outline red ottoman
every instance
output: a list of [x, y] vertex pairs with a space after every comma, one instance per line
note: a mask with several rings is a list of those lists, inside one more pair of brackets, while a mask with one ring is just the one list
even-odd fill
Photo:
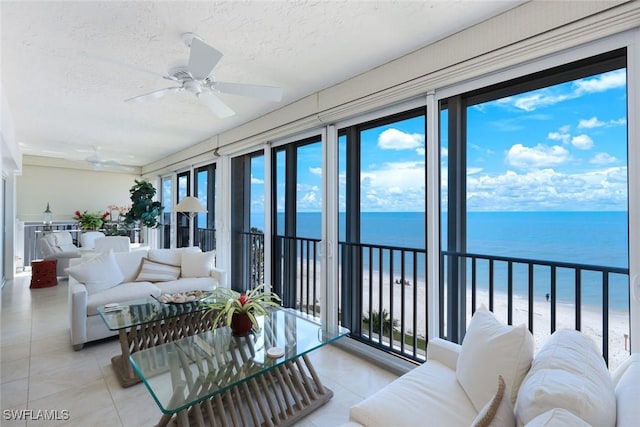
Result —
[[58, 285], [56, 270], [57, 260], [37, 260], [31, 262], [32, 277], [31, 278], [30, 288], [42, 288], [54, 286]]

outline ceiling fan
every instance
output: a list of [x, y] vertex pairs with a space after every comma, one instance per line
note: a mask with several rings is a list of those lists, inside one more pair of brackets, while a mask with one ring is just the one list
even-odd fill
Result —
[[282, 97], [282, 89], [277, 87], [216, 81], [213, 76], [213, 70], [223, 56], [221, 52], [203, 42], [201, 38], [193, 33], [184, 33], [181, 38], [190, 50], [188, 65], [175, 67], [169, 70], [167, 75], [162, 77], [176, 82], [180, 85], [158, 90], [145, 94], [126, 99], [125, 102], [142, 102], [163, 97], [168, 94], [185, 91], [192, 93], [200, 100], [215, 114], [221, 118], [230, 117], [236, 113], [215, 94], [222, 93], [253, 97], [279, 103]]
[[[136, 168], [130, 166], [124, 165], [117, 161], [113, 160], [106, 160], [101, 154], [100, 147], [95, 146], [93, 150], [91, 155], [90, 155], [84, 159], [86, 162], [93, 166], [94, 170], [110, 169], [112, 170], [114, 169], [126, 171], [132, 171]], [[80, 151], [85, 151], [83, 150], [77, 150]]]

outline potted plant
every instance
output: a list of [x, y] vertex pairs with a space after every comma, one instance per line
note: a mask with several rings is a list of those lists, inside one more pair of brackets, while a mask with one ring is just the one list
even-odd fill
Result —
[[73, 219], [78, 222], [80, 229], [84, 231], [94, 230], [98, 230], [103, 224], [105, 220], [109, 215], [109, 212], [102, 213], [100, 212], [90, 213], [85, 210], [82, 214], [78, 209], [74, 214]]
[[135, 184], [130, 188], [130, 197], [132, 204], [125, 216], [125, 223], [130, 224], [138, 221], [143, 225], [149, 228], [157, 228], [160, 224], [158, 219], [163, 210], [161, 203], [153, 200], [156, 190], [150, 182], [145, 180], [135, 180]]
[[215, 316], [213, 323], [214, 328], [218, 327], [220, 321], [224, 319], [224, 324], [231, 328], [233, 335], [238, 336], [244, 336], [252, 329], [260, 329], [255, 315], [267, 315], [266, 306], [280, 307], [281, 299], [274, 293], [264, 291], [264, 284], [248, 291], [240, 293], [227, 288], [218, 288], [210, 299], [203, 303], [208, 309], [207, 313], [213, 312]]

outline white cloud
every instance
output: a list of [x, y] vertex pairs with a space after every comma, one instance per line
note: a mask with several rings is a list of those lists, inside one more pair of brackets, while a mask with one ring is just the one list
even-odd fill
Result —
[[509, 165], [521, 168], [539, 168], [560, 165], [567, 162], [570, 158], [569, 152], [563, 147], [556, 145], [550, 147], [545, 145], [540, 144], [534, 147], [527, 147], [521, 144], [514, 144], [508, 151], [506, 155], [506, 160]]
[[425, 156], [426, 152], [425, 148], [423, 147], [418, 147], [420, 148], [416, 148], [416, 153], [420, 156]]
[[582, 150], [587, 150], [592, 148], [594, 144], [593, 140], [587, 135], [586, 134], [582, 134], [572, 138], [571, 143], [574, 147], [575, 147]]
[[538, 108], [555, 104], [571, 98], [567, 95], [557, 95], [547, 94], [545, 89], [540, 91], [532, 92], [526, 95], [515, 98], [514, 106], [528, 112], [536, 110]]
[[570, 140], [571, 136], [567, 133], [557, 132], [550, 132], [547, 137], [549, 139], [555, 141], [560, 141], [564, 144], [568, 144]]
[[600, 120], [595, 116], [589, 119], [584, 119], [579, 121], [578, 128], [584, 129], [588, 129], [602, 127], [610, 127], [621, 126], [626, 125], [627, 121], [625, 117], [617, 119], [613, 119], [606, 122]]
[[571, 90], [559, 94], [555, 88], [544, 88], [520, 95], [505, 98], [495, 101], [495, 105], [510, 106], [529, 112], [530, 112], [542, 107], [553, 105], [566, 100], [577, 98], [586, 94], [595, 93], [626, 86], [626, 71], [623, 69], [609, 72], [594, 77], [577, 80], [572, 85]]
[[558, 172], [551, 168], [534, 170], [521, 174], [514, 171], [507, 171], [500, 175], [492, 176], [485, 174], [476, 174], [467, 178], [468, 210], [498, 211], [555, 210], [565, 210], [569, 207], [578, 210], [611, 210], [624, 209], [627, 202], [626, 184], [627, 172], [625, 167], [611, 167], [582, 173], [570, 174]]
[[618, 160], [616, 157], [612, 156], [607, 153], [602, 152], [596, 154], [591, 158], [589, 162], [592, 164], [599, 165], [611, 164], [617, 162]]
[[362, 207], [363, 211], [417, 211], [424, 210], [425, 202], [425, 167], [424, 162], [389, 162], [375, 169], [366, 170], [361, 172]]
[[585, 128], [588, 129], [600, 127], [605, 126], [605, 123], [599, 120], [598, 119], [598, 118], [594, 116], [593, 118], [580, 120], [578, 124], [578, 128], [581, 129]]
[[423, 146], [424, 142], [424, 135], [416, 133], [410, 134], [391, 127], [381, 133], [378, 138], [378, 147], [382, 149], [398, 150], [417, 149]]
[[258, 178], [253, 175], [251, 175], [251, 184], [264, 184], [264, 180]]
[[310, 173], [314, 175], [321, 176], [322, 174], [322, 168], [320, 167], [311, 167], [308, 169]]
[[441, 147], [440, 152], [441, 157], [444, 158], [448, 157], [448, 148], [446, 147]]
[[588, 93], [602, 92], [611, 89], [622, 87], [626, 85], [626, 69], [621, 69], [602, 74], [594, 77], [579, 80], [573, 83], [574, 88], [577, 95]]

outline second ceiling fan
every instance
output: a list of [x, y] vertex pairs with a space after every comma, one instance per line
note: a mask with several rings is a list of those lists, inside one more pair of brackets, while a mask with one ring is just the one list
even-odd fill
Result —
[[142, 102], [163, 97], [167, 94], [184, 91], [192, 93], [200, 100], [215, 114], [221, 118], [230, 117], [236, 113], [218, 97], [215, 93], [225, 93], [258, 98], [278, 103], [282, 97], [282, 89], [278, 87], [216, 81], [213, 76], [213, 70], [223, 56], [221, 52], [203, 42], [201, 38], [192, 33], [184, 33], [181, 38], [190, 49], [189, 61], [187, 66], [172, 67], [164, 78], [177, 82], [179, 85], [158, 90], [145, 94], [126, 99], [125, 102]]

